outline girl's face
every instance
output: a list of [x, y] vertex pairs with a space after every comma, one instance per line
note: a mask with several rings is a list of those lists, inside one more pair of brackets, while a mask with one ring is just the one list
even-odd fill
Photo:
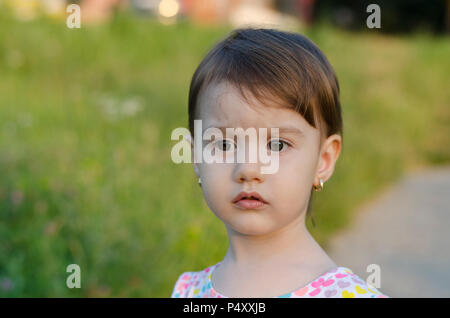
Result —
[[[331, 146], [339, 136], [333, 134], [323, 145], [324, 153], [319, 152], [320, 136], [319, 130], [313, 127], [298, 113], [293, 110], [279, 106], [269, 107], [260, 104], [256, 99], [252, 98], [253, 108], [239, 95], [239, 90], [224, 82], [223, 83], [210, 85], [199, 98], [197, 111], [202, 122], [203, 131], [210, 127], [249, 128], [269, 128], [279, 128], [278, 139], [268, 139], [262, 144], [267, 146], [267, 150], [278, 150], [279, 158], [278, 172], [271, 174], [261, 174], [261, 166], [268, 166], [267, 162], [262, 164], [258, 155], [256, 163], [249, 163], [249, 149], [248, 136], [245, 140], [246, 163], [238, 163], [234, 155], [234, 163], [194, 163], [194, 170], [201, 181], [204, 197], [211, 211], [229, 227], [235, 231], [245, 235], [264, 235], [284, 227], [294, 221], [304, 218], [313, 184], [318, 184], [321, 177], [324, 183], [331, 175], [340, 147], [336, 148]], [[259, 193], [267, 203], [262, 209], [244, 209], [235, 205], [232, 201], [241, 191]], [[229, 156], [225, 150], [231, 149], [232, 154], [238, 151], [236, 142], [234, 150], [225, 144], [221, 148], [225, 156]], [[295, 128], [288, 131], [282, 128]], [[258, 146], [260, 141], [260, 136], [258, 136]], [[225, 130], [223, 134], [226, 139]]]

